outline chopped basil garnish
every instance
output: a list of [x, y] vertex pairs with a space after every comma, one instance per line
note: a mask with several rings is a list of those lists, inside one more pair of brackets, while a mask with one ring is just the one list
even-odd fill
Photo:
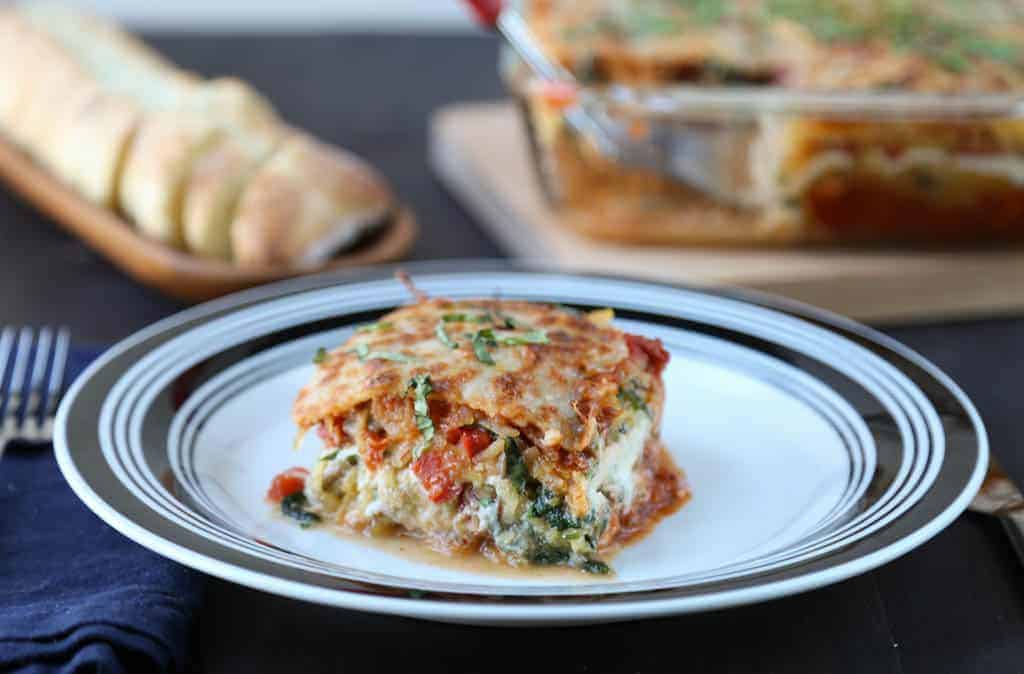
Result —
[[429, 405], [426, 397], [433, 391], [432, 384], [429, 375], [417, 375], [410, 380], [409, 387], [414, 392], [414, 414], [417, 427], [421, 435], [420, 441], [414, 449], [413, 453], [415, 458], [419, 458], [422, 453], [430, 444], [434, 436], [435, 429], [429, 414]]
[[360, 361], [372, 360], [376, 359], [407, 363], [412, 362], [412, 358], [404, 354], [395, 352], [385, 351], [371, 351], [365, 343], [355, 346], [354, 352]]
[[442, 316], [442, 321], [446, 323], [456, 322], [459, 323], [482, 323], [491, 322], [492, 318], [486, 314], [479, 314], [475, 315], [463, 313], [454, 313], [450, 314], [446, 314]]
[[494, 366], [495, 362], [488, 348], [500, 345], [513, 346], [531, 344], [548, 344], [549, 340], [544, 330], [533, 330], [519, 335], [496, 335], [493, 329], [487, 328], [478, 331], [472, 338], [472, 343], [477, 359], [486, 364]]
[[435, 329], [435, 333], [439, 341], [444, 345], [452, 349], [456, 349], [459, 345], [450, 338], [445, 329], [443, 320], [437, 323]]
[[545, 330], [532, 330], [520, 335], [500, 335], [494, 338], [499, 344], [510, 345], [541, 344], [546, 344], [550, 343]]
[[302, 528], [307, 528], [313, 524], [321, 521], [321, 518], [315, 513], [305, 510], [308, 505], [308, 501], [304, 493], [300, 491], [284, 497], [281, 502], [281, 512], [286, 516], [296, 520]]
[[477, 332], [472, 341], [474, 352], [478, 360], [483, 363], [490, 365], [496, 364], [487, 348], [489, 346], [495, 346], [497, 343], [494, 338], [493, 331], [489, 329], [485, 329]]
[[326, 360], [328, 353], [326, 349], [320, 346], [316, 351], [312, 360], [313, 363], [318, 365], [322, 363]]
[[646, 403], [643, 388], [636, 380], [632, 380], [626, 384], [621, 386], [617, 395], [618, 399], [627, 404], [635, 411], [641, 411], [649, 417], [652, 416]]
[[358, 463], [359, 459], [358, 455], [353, 454], [348, 456], [346, 460], [349, 465], [355, 465]]
[[361, 333], [382, 332], [391, 330], [394, 326], [392, 322], [382, 321], [361, 326], [355, 329], [357, 333]]
[[339, 452], [337, 449], [329, 454], [319, 459], [324, 462], [329, 462], [336, 458]]

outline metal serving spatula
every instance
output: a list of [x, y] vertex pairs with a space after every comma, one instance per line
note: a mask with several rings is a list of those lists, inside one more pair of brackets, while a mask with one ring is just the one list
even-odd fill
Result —
[[980, 490], [971, 503], [969, 509], [974, 512], [995, 516], [1003, 523], [1013, 546], [1022, 563], [1024, 563], [1024, 495], [1002, 468], [994, 457], [990, 455], [987, 475]]

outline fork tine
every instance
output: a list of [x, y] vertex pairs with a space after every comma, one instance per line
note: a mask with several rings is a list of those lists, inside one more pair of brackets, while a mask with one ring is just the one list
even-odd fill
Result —
[[30, 359], [33, 336], [32, 328], [23, 327], [19, 333], [8, 390], [2, 430], [3, 434], [14, 434], [20, 427], [19, 414], [26, 384], [26, 376]]
[[14, 327], [5, 327], [0, 334], [0, 409], [2, 409], [5, 398], [3, 386], [7, 370], [10, 366], [15, 333]]
[[47, 365], [51, 357], [52, 331], [50, 327], [44, 327], [40, 331], [36, 344], [36, 348], [29, 383], [28, 399], [25, 408], [24, 418], [26, 424], [30, 425], [33, 429], [38, 428], [38, 413], [41, 405], [44, 379], [46, 372]]
[[63, 381], [67, 364], [70, 342], [70, 329], [62, 325], [58, 330], [53, 351], [53, 360], [47, 390], [47, 403], [44, 424], [50, 425], [55, 414], [56, 408], [62, 396]]

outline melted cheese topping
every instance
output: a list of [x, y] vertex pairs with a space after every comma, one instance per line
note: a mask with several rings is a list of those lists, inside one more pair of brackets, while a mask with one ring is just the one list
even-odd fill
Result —
[[[325, 419], [344, 415], [360, 404], [386, 396], [409, 401], [407, 417], [412, 418], [409, 384], [417, 376], [429, 376], [435, 396], [470, 408], [482, 415], [533, 433], [547, 441], [545, 445], [579, 452], [584, 422], [576, 409], [584, 401], [590, 407], [609, 407], [617, 413], [622, 401], [617, 400], [618, 382], [630, 377], [649, 387], [652, 377], [631, 360], [621, 331], [596, 325], [583, 317], [555, 307], [518, 302], [429, 300], [400, 309], [380, 319], [386, 329], [356, 333], [341, 347], [331, 352], [318, 368], [313, 381], [301, 390], [294, 407], [294, 417], [300, 428], [307, 429]], [[492, 332], [499, 344], [482, 346], [495, 364], [484, 363], [474, 346], [474, 338], [483, 330]], [[443, 328], [448, 345], [437, 334]], [[508, 318], [517, 328], [505, 328]], [[542, 343], [518, 343], [533, 338]]]

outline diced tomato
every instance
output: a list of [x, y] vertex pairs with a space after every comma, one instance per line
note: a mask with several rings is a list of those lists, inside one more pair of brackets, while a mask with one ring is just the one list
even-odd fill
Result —
[[303, 490], [309, 473], [305, 468], [297, 467], [292, 467], [280, 473], [274, 477], [266, 496], [270, 501], [277, 502], [281, 501], [286, 497]]
[[459, 494], [462, 489], [456, 484], [455, 477], [458, 466], [458, 459], [455, 452], [440, 449], [424, 452], [413, 465], [413, 471], [427, 492], [430, 499], [436, 503], [447, 502]]
[[459, 445], [464, 449], [471, 458], [485, 449], [492, 444], [493, 438], [490, 432], [485, 429], [474, 426], [467, 426], [450, 429], [446, 434], [446, 438], [450, 444]]
[[626, 333], [625, 338], [629, 349], [630, 357], [637, 358], [641, 357], [647, 362], [647, 369], [657, 376], [662, 373], [671, 356], [664, 347], [660, 339], [651, 339], [636, 335]]
[[367, 429], [366, 434], [367, 440], [364, 452], [364, 459], [369, 470], [376, 470], [383, 462], [385, 453], [389, 445], [387, 435], [382, 431], [375, 431]]

